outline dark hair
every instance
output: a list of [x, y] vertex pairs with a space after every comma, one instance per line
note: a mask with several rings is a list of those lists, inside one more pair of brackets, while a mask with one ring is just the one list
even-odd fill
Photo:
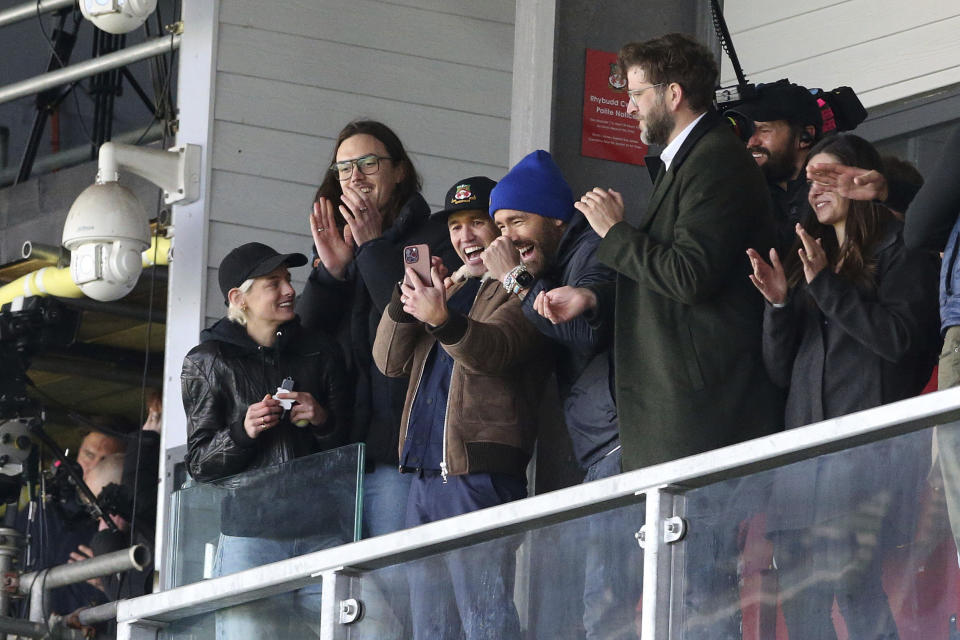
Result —
[[675, 82], [682, 87], [690, 108], [695, 111], [705, 110], [712, 104], [719, 74], [716, 60], [708, 48], [687, 35], [676, 33], [672, 33], [649, 41], [628, 43], [621, 48], [617, 59], [624, 78], [630, 68], [637, 66], [643, 69], [647, 80], [654, 84], [662, 83], [667, 84]]
[[[882, 238], [888, 223], [894, 219], [892, 212], [884, 206], [874, 202], [850, 200], [845, 226], [845, 237], [843, 245], [839, 246], [833, 226], [820, 224], [812, 207], [801, 223], [804, 229], [816, 239], [820, 239], [828, 260], [828, 268], [833, 269], [840, 263], [839, 275], [859, 286], [869, 288], [873, 286], [875, 266], [872, 259], [873, 250]], [[852, 134], [843, 133], [824, 138], [810, 150], [809, 157], [824, 153], [834, 156], [844, 165], [883, 172], [883, 164], [879, 154], [872, 144], [860, 137]], [[803, 269], [797, 253], [801, 245], [798, 239], [789, 258], [787, 267], [790, 285], [794, 286], [803, 279]]]
[[[335, 163], [337, 151], [345, 140], [356, 135], [367, 134], [379, 140], [384, 146], [391, 160], [403, 171], [404, 177], [395, 187], [384, 211], [386, 219], [391, 220], [406, 202], [422, 189], [422, 181], [398, 136], [386, 125], [380, 122], [371, 120], [355, 120], [346, 125], [339, 134], [335, 144], [330, 164]], [[321, 197], [327, 198], [338, 205], [343, 192], [339, 179], [333, 171], [326, 170], [322, 181], [315, 195], [314, 201], [318, 202]], [[338, 226], [342, 226], [342, 221], [338, 216]]]

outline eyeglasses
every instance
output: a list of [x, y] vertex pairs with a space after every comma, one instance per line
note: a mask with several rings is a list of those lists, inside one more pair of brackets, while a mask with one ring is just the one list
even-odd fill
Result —
[[389, 157], [383, 157], [372, 154], [368, 154], [355, 159], [346, 160], [334, 163], [330, 166], [329, 170], [336, 173], [340, 181], [346, 181], [352, 176], [354, 165], [363, 175], [371, 175], [375, 174], [380, 170], [380, 160], [393, 160]]
[[654, 84], [640, 89], [632, 90], [627, 92], [631, 102], [635, 107], [639, 108], [638, 100], [640, 95], [646, 91], [653, 88], [658, 87], [663, 85], [665, 83], [660, 83]]

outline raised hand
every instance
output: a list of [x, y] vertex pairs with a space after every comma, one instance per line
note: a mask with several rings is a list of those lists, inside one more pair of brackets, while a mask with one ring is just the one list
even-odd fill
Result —
[[568, 286], [564, 286], [547, 291], [541, 291], [534, 301], [534, 310], [539, 314], [554, 324], [558, 324], [569, 321], [579, 316], [588, 310], [597, 308], [597, 298], [593, 291], [585, 288], [576, 288]]
[[434, 265], [431, 268], [431, 284], [425, 284], [411, 267], [407, 267], [405, 280], [401, 283], [401, 299], [404, 311], [419, 320], [432, 326], [439, 326], [446, 322], [449, 316], [446, 303], [446, 289], [438, 266]]
[[383, 231], [383, 215], [374, 201], [365, 194], [355, 187], [348, 183], [342, 183], [342, 203], [338, 208], [351, 230], [354, 242], [359, 246], [382, 235]]
[[573, 204], [576, 209], [582, 212], [595, 232], [602, 238], [606, 235], [610, 228], [624, 219], [624, 205], [622, 195], [615, 190], [596, 187], [584, 194], [578, 202]]
[[885, 177], [879, 172], [875, 170], [868, 171], [864, 169], [835, 163], [817, 163], [806, 166], [807, 179], [829, 187], [842, 197], [858, 200], [885, 200], [888, 195], [888, 189]]
[[771, 248], [769, 252], [770, 264], [767, 263], [757, 251], [751, 248], [746, 251], [754, 271], [749, 277], [751, 281], [769, 303], [774, 304], [782, 304], [786, 302], [788, 290], [787, 279], [776, 249]]
[[490, 277], [502, 281], [505, 275], [514, 268], [521, 264], [521, 257], [512, 240], [505, 236], [498, 236], [484, 250], [480, 256]]
[[343, 279], [347, 265], [354, 259], [352, 232], [349, 226], [345, 227], [341, 236], [335, 221], [333, 205], [329, 199], [321, 197], [318, 202], [314, 203], [313, 211], [310, 215], [310, 226], [318, 257], [328, 272], [337, 279]]
[[796, 226], [796, 232], [803, 245], [798, 251], [799, 256], [803, 265], [806, 282], [809, 283], [827, 266], [828, 261], [820, 239], [815, 239], [798, 223]]

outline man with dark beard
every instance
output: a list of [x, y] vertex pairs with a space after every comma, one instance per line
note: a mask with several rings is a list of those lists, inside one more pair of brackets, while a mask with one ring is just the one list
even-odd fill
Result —
[[778, 230], [778, 251], [782, 257], [795, 241], [795, 226], [809, 207], [807, 200], [807, 182], [804, 170], [809, 150], [822, 136], [822, 118], [817, 101], [808, 89], [785, 80], [758, 85], [756, 98], [731, 110], [753, 121], [753, 132], [747, 142], [747, 148], [763, 172], [773, 200]]
[[[623, 471], [629, 471], [721, 447], [776, 431], [783, 422], [780, 394], [768, 379], [761, 358], [762, 300], [749, 290], [744, 253], [754, 240], [768, 247], [773, 243], [774, 224], [764, 178], [741, 142], [711, 106], [718, 73], [714, 56], [705, 46], [682, 34], [670, 34], [654, 40], [627, 44], [620, 50], [619, 63], [628, 81], [628, 114], [638, 121], [644, 143], [665, 145], [651, 197], [636, 227], [624, 219], [625, 202], [619, 191], [595, 187], [574, 204], [600, 238], [596, 259], [616, 272], [615, 297], [609, 291], [561, 286], [548, 302], [549, 317], [561, 323], [589, 309], [601, 313], [612, 304], [614, 316], [615, 392], [620, 426]], [[699, 516], [684, 540], [684, 589], [681, 624], [686, 638], [741, 639], [737, 578], [737, 530], [740, 521], [763, 500], [761, 494], [748, 495], [745, 488], [714, 497], [698, 491], [687, 494], [687, 513]]]

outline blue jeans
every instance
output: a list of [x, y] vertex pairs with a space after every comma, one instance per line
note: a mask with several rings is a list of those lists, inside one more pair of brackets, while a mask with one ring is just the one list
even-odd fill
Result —
[[[643, 553], [633, 536], [644, 523], [645, 511], [644, 504], [640, 504], [594, 515], [588, 519], [588, 542], [586, 554], [583, 598], [584, 602], [583, 622], [587, 640], [616, 640], [637, 638], [635, 622], [637, 604], [642, 595]], [[600, 459], [588, 468], [584, 482], [610, 477], [621, 473], [621, 451], [617, 450]]]
[[[409, 637], [410, 620], [408, 586], [401, 566], [383, 568], [364, 576], [361, 597], [366, 609], [362, 626], [363, 632], [353, 634], [380, 640], [398, 640]], [[362, 535], [364, 539], [387, 534], [403, 529], [407, 502], [412, 474], [401, 474], [396, 465], [379, 463], [374, 466], [373, 472], [364, 474], [362, 502]]]
[[400, 474], [396, 465], [377, 463], [373, 472], [364, 474], [363, 482], [362, 535], [364, 539], [386, 534], [405, 528], [404, 524], [407, 500], [410, 489], [412, 474]]
[[[413, 562], [409, 565], [407, 575], [409, 584], [414, 635], [415, 640], [456, 639], [462, 636], [468, 640], [518, 640], [521, 636], [519, 620], [513, 600], [516, 545], [504, 540], [495, 540]], [[478, 473], [449, 477], [445, 483], [437, 472], [424, 472], [423, 477], [417, 476], [411, 487], [406, 520], [408, 526], [415, 526], [501, 504], [527, 496], [525, 479], [499, 474]]]
[[[219, 611], [216, 616], [217, 640], [233, 640], [271, 638], [319, 638], [321, 602], [321, 583], [314, 584], [290, 593], [281, 594], [262, 600], [254, 601]], [[221, 576], [343, 544], [340, 538], [326, 534], [286, 540], [232, 536], [221, 534], [217, 548], [214, 565], [214, 576]]]

